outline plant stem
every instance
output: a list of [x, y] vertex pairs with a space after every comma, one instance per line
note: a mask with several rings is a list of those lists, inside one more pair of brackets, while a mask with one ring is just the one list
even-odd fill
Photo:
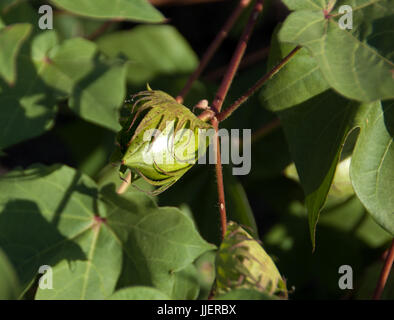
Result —
[[374, 293], [373, 298], [374, 300], [378, 300], [380, 299], [391, 270], [393, 264], [394, 258], [394, 238], [388, 251], [382, 271], [379, 278], [377, 286]]
[[299, 51], [301, 47], [297, 46], [284, 58], [274, 67], [260, 79], [243, 95], [238, 99], [229, 107], [222, 112], [217, 115], [218, 120], [220, 122], [226, 119], [251, 96], [259, 89], [261, 88], [263, 84], [274, 76], [282, 67], [286, 65], [289, 60]]
[[214, 142], [214, 149], [216, 152], [216, 159], [215, 166], [217, 182], [218, 197], [219, 203], [219, 208], [221, 224], [221, 235], [223, 240], [226, 233], [227, 223], [225, 200], [224, 187], [223, 176], [221, 160], [221, 151], [219, 138], [218, 131], [219, 123], [215, 117], [210, 121], [215, 130], [215, 134], [213, 144]]
[[119, 194], [123, 194], [127, 189], [131, 183], [131, 172], [129, 172], [125, 179], [122, 183], [117, 190], [118, 195]]
[[[216, 113], [220, 111], [222, 104], [227, 94], [232, 81], [239, 66], [239, 64], [244, 54], [247, 44], [256, 22], [259, 14], [262, 10], [263, 6], [263, 0], [257, 0], [241, 37], [233, 55], [229, 66], [217, 92], [214, 100], [210, 108]], [[221, 157], [220, 144], [218, 132], [219, 128], [219, 122], [217, 118], [213, 116], [211, 123], [215, 130], [214, 145], [216, 153], [216, 161], [215, 168], [216, 172], [219, 208], [221, 223], [221, 234], [223, 240], [226, 233], [227, 223], [224, 187]]]
[[219, 113], [232, 82], [241, 60], [245, 52], [247, 45], [249, 39], [256, 23], [259, 15], [263, 8], [263, 0], [256, 0], [252, 13], [250, 15], [249, 19], [236, 48], [225, 75], [214, 99], [211, 107], [218, 113]]
[[189, 91], [194, 81], [198, 78], [205, 68], [225, 38], [227, 37], [228, 33], [243, 10], [250, 2], [250, 0], [240, 0], [237, 6], [231, 14], [220, 31], [217, 35], [204, 54], [197, 69], [193, 73], [188, 80], [186, 84], [179, 94], [176, 99], [179, 103], [183, 102], [184, 98]]

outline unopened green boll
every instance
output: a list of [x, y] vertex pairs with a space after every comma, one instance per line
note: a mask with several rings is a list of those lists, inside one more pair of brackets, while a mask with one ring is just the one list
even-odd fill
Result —
[[241, 288], [254, 289], [276, 297], [287, 298], [287, 292], [286, 285], [274, 263], [270, 257], [264, 250], [260, 244], [247, 232], [237, 224], [233, 222], [228, 222], [226, 234], [217, 253], [216, 260], [216, 287], [219, 294], [227, 292], [234, 289]]
[[[121, 122], [122, 128], [117, 137], [119, 148], [112, 160], [121, 162], [120, 172], [124, 175], [129, 168], [135, 178], [142, 177], [151, 184], [159, 187], [152, 193], [157, 194], [167, 189], [178, 180], [197, 162], [198, 158], [204, 154], [210, 142], [202, 130], [210, 129], [211, 125], [199, 119], [185, 106], [177, 102], [174, 98], [162, 91], [153, 90], [148, 87], [147, 91], [140, 92], [133, 97], [137, 99], [132, 108], [137, 110], [132, 116], [128, 117]], [[135, 130], [133, 130], [134, 125], [140, 114], [145, 110], [149, 110], [141, 120]]]

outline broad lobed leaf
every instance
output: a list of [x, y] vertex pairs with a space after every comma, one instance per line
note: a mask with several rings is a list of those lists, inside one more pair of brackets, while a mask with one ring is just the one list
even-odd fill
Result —
[[104, 36], [98, 39], [97, 43], [100, 50], [110, 57], [115, 57], [119, 55], [125, 55], [130, 61], [128, 68], [127, 77], [129, 83], [135, 86], [143, 86], [158, 76], [191, 73], [197, 66], [198, 60], [196, 55], [190, 46], [178, 31], [173, 27], [169, 25], [140, 25], [128, 31], [118, 31]]
[[354, 189], [359, 198], [368, 211], [372, 213], [373, 218], [386, 230], [394, 236], [394, 199], [393, 195], [394, 185], [394, 146], [393, 142], [394, 136], [394, 101], [390, 100], [370, 109], [366, 115], [360, 122], [361, 132], [354, 150], [351, 166], [351, 177]]
[[[318, 66], [312, 73], [315, 80], [308, 79], [307, 69], [315, 64], [315, 58], [306, 52], [300, 51], [261, 92], [261, 100], [264, 106], [278, 113], [282, 123], [293, 159], [304, 191], [313, 247], [315, 242], [315, 231], [320, 212], [325, 204], [342, 151], [345, 140], [354, 128], [360, 126], [361, 133], [352, 162], [352, 183], [360, 199], [380, 225], [390, 233], [394, 233], [392, 211], [393, 205], [389, 190], [393, 190], [394, 182], [387, 172], [394, 172], [393, 162], [387, 161], [390, 157], [390, 147], [393, 135], [393, 124], [390, 120], [390, 112], [380, 114], [381, 107], [379, 102], [364, 104], [341, 97], [332, 90], [326, 90], [325, 82]], [[270, 58], [272, 64], [284, 57], [289, 50], [289, 46], [283, 43], [278, 44], [274, 37]], [[373, 130], [368, 128], [364, 123], [377, 122], [372, 118], [375, 111], [381, 115], [379, 125]], [[385, 178], [380, 181], [375, 177], [381, 175], [380, 169], [385, 171]], [[299, 90], [289, 90], [286, 86], [290, 83]], [[392, 99], [383, 103], [387, 106], [391, 105]], [[366, 148], [367, 140], [371, 146]], [[381, 191], [377, 192], [378, 187]]]
[[158, 208], [149, 197], [141, 193], [134, 193], [126, 198], [116, 194], [111, 183], [100, 190], [91, 179], [66, 166], [36, 167], [25, 171], [14, 171], [0, 178], [0, 245], [15, 266], [24, 288], [28, 288], [42, 264], [53, 267], [53, 290], [38, 289], [36, 299], [102, 299], [110, 297], [117, 287], [140, 285], [155, 287], [171, 297], [180, 298], [195, 298], [198, 293], [198, 283], [182, 278], [192, 271], [190, 265], [199, 255], [214, 248], [200, 237], [191, 220], [175, 208]]
[[126, 73], [125, 64], [123, 60], [113, 61], [109, 61], [105, 59], [97, 49], [96, 45], [90, 41], [79, 38], [75, 38], [65, 41], [61, 44], [58, 44], [56, 33], [51, 31], [40, 34], [33, 42], [33, 58], [42, 78], [48, 86], [58, 91], [60, 97], [64, 96], [69, 97], [69, 105], [72, 110], [86, 120], [92, 121], [112, 130], [116, 130], [120, 128], [118, 121], [118, 109], [122, 103], [125, 95], [125, 79]]
[[1, 79], [0, 80], [0, 149], [7, 147], [25, 140], [42, 134], [52, 126], [56, 108], [56, 100], [53, 92], [41, 79], [39, 73], [29, 56], [30, 52], [29, 43], [22, 49], [23, 53], [18, 56], [16, 60], [17, 80], [13, 87]]
[[[310, 50], [324, 76], [332, 88], [348, 98], [367, 102], [394, 98], [394, 79], [393, 75], [394, 65], [392, 58], [393, 47], [392, 34], [394, 27], [393, 19], [394, 11], [394, 2], [389, 0], [318, 1], [313, 1], [300, 0], [296, 5], [294, 1], [285, 1], [291, 9], [295, 10], [286, 20], [279, 34], [280, 41], [300, 44]], [[351, 5], [353, 14], [353, 24], [352, 29], [341, 29], [339, 24], [342, 14], [338, 10], [343, 5]]]
[[[322, 74], [318, 65], [305, 48], [301, 48], [299, 52], [292, 58], [291, 62], [285, 65], [280, 71], [280, 73], [268, 82], [261, 91], [260, 98], [269, 110], [276, 111], [282, 110], [293, 106], [303, 102], [327, 90], [329, 86]], [[273, 34], [270, 48], [270, 52], [268, 64], [268, 69], [273, 68], [277, 62], [291, 52], [295, 46], [290, 44], [280, 43], [278, 39], [278, 32], [281, 26], [278, 26]]]
[[[179, 33], [172, 27], [164, 25], [160, 26], [139, 26], [130, 31], [116, 33], [104, 38], [99, 47], [91, 41], [76, 37], [60, 42], [56, 31], [43, 31], [34, 26], [31, 38], [26, 42], [17, 56], [17, 49], [28, 34], [22, 33], [30, 24], [17, 24], [1, 29], [2, 34], [16, 33], [11, 39], [15, 45], [6, 45], [9, 50], [0, 52], [0, 73], [6, 80], [15, 82], [13, 86], [0, 79], [0, 126], [0, 148], [4, 148], [39, 135], [51, 128], [56, 110], [56, 105], [59, 100], [68, 99], [68, 106], [80, 117], [114, 131], [119, 131], [118, 112], [126, 94], [126, 75], [132, 83], [140, 85], [163, 75], [191, 72], [197, 64], [196, 55]], [[22, 2], [7, 12], [6, 21], [18, 20], [20, 15], [30, 15], [35, 13], [28, 3]], [[158, 52], [157, 56], [148, 56], [146, 48], [147, 43], [157, 49], [149, 48], [148, 52]], [[102, 53], [102, 48], [110, 59]], [[9, 41], [8, 36], [3, 39]]]

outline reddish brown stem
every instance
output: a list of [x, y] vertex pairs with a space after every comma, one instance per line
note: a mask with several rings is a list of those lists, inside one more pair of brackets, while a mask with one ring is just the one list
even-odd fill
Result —
[[217, 115], [219, 122], [223, 121], [227, 118], [251, 96], [259, 89], [261, 88], [264, 83], [270, 79], [285, 65], [286, 65], [289, 60], [299, 51], [301, 47], [297, 46], [284, 58], [274, 67], [260, 79], [243, 95], [238, 99], [229, 107], [222, 112]]
[[374, 300], [378, 300], [380, 299], [384, 289], [386, 283], [393, 265], [394, 257], [394, 238], [393, 240], [390, 248], [388, 251], [382, 271], [379, 278], [377, 286], [374, 293], [373, 298]]
[[227, 223], [224, 188], [223, 177], [221, 159], [221, 155], [219, 137], [218, 133], [219, 127], [219, 123], [215, 117], [210, 121], [215, 130], [215, 134], [213, 144], [214, 142], [214, 149], [216, 152], [216, 159], [215, 166], [217, 181], [218, 196], [219, 204], [219, 208], [221, 224], [221, 234], [223, 239], [226, 233]]
[[218, 48], [226, 37], [227, 37], [228, 33], [243, 10], [250, 2], [250, 0], [241, 0], [237, 6], [229, 17], [220, 31], [208, 48], [201, 60], [199, 65], [190, 77], [184, 87], [176, 98], [179, 103], [183, 102], [184, 98], [189, 91], [191, 87], [194, 82], [198, 78], [205, 68]]
[[[244, 54], [247, 44], [256, 22], [259, 14], [262, 10], [263, 6], [263, 0], [257, 0], [238, 44], [231, 60], [230, 64], [218, 90], [211, 107], [216, 114], [220, 109], [237, 70], [240, 62]], [[216, 163], [215, 167], [216, 173], [218, 194], [220, 218], [221, 220], [221, 231], [222, 239], [224, 239], [226, 233], [227, 223], [224, 188], [223, 175], [221, 161], [221, 157], [220, 144], [218, 132], [219, 128], [219, 122], [217, 118], [213, 116], [211, 123], [215, 130], [215, 135], [214, 139], [216, 155]]]
[[223, 79], [211, 106], [217, 113], [219, 113], [232, 82], [241, 60], [245, 52], [248, 42], [258, 18], [259, 15], [263, 8], [263, 0], [256, 0], [253, 10], [250, 16], [246, 26], [236, 48], [226, 73]]

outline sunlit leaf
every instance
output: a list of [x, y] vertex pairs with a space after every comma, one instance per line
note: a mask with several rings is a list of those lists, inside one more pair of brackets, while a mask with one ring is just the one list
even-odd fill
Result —
[[125, 55], [130, 61], [128, 69], [128, 81], [134, 85], [144, 85], [158, 76], [189, 73], [193, 71], [196, 67], [198, 61], [196, 55], [181, 34], [173, 27], [169, 25], [142, 25], [136, 27], [129, 31], [125, 31], [115, 32], [102, 37], [97, 42], [100, 49], [106, 54], [111, 57], [115, 57], [118, 55]]
[[124, 60], [107, 61], [100, 53], [95, 44], [87, 40], [80, 38], [75, 38], [67, 40], [59, 44], [55, 33], [51, 31], [42, 34], [35, 39], [33, 47], [33, 56], [37, 67], [46, 84], [54, 90], [58, 91], [59, 97], [69, 97], [69, 105], [72, 110], [86, 120], [92, 121], [112, 130], [118, 130], [120, 127], [118, 123], [118, 110], [123, 102], [125, 94], [125, 82], [126, 70]]
[[[286, 20], [279, 34], [279, 39], [284, 42], [288, 42], [301, 45], [309, 49], [329, 84], [337, 91], [349, 98], [361, 101], [371, 102], [376, 100], [394, 98], [394, 80], [393, 45], [392, 36], [394, 29], [394, 2], [390, 0], [346, 0], [336, 1], [284, 0], [291, 10], [295, 10]], [[344, 14], [339, 12], [342, 5], [349, 5], [352, 9], [352, 19], [353, 23], [351, 29], [342, 29], [339, 23]]]
[[361, 201], [377, 222], [390, 233], [394, 236], [394, 199], [393, 195], [394, 185], [394, 146], [393, 142], [394, 136], [394, 101], [388, 101], [369, 110], [361, 124], [361, 132], [355, 148], [351, 166], [351, 176], [354, 189]]
[[16, 59], [19, 49], [23, 42], [28, 36], [31, 30], [31, 24], [14, 24], [0, 29], [0, 75], [11, 85], [15, 84], [16, 78], [16, 67], [15, 63]]
[[146, 0], [115, 0], [111, 1], [103, 0], [96, 0], [93, 6], [90, 0], [50, 0], [57, 6], [63, 9], [79, 15], [95, 18], [105, 19], [129, 20], [143, 22], [163, 22], [165, 17], [157, 10]]
[[[66, 166], [36, 168], [24, 171], [14, 171], [0, 178], [0, 244], [14, 265], [23, 284], [24, 288], [28, 287], [42, 265], [50, 265], [53, 271], [53, 289], [38, 288], [36, 299], [103, 299], [109, 297], [114, 292], [121, 274], [124, 286], [143, 285], [156, 287], [169, 295], [176, 291], [178, 299], [182, 293], [189, 297], [189, 292], [184, 285], [180, 285], [178, 275], [203, 252], [213, 248], [198, 235], [192, 221], [175, 208], [158, 208], [143, 192], [125, 199], [117, 195], [109, 184], [101, 193], [91, 179]], [[124, 274], [131, 276], [124, 282]]]
[[[291, 59], [263, 88], [261, 92], [261, 100], [269, 110], [276, 111], [284, 109], [301, 103], [327, 90], [329, 86], [327, 82], [324, 78], [315, 60], [308, 52], [305, 48], [301, 48]], [[275, 31], [272, 37], [268, 65], [268, 69], [272, 69], [275, 65], [295, 48], [295, 46], [283, 43], [279, 43], [277, 36], [277, 31]]]

